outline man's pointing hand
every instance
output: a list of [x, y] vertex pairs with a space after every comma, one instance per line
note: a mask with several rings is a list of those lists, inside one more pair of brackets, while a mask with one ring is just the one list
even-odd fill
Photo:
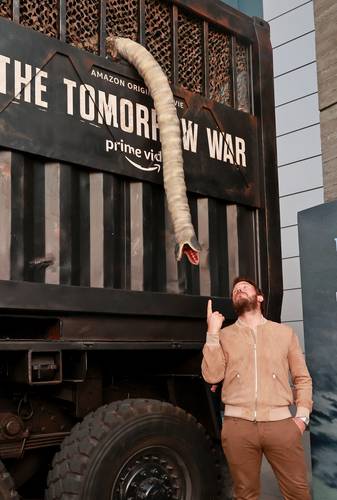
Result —
[[208, 333], [211, 334], [217, 334], [221, 328], [223, 322], [225, 318], [224, 317], [220, 312], [216, 311], [212, 312], [212, 300], [210, 299], [208, 300], [207, 309], [207, 315]]

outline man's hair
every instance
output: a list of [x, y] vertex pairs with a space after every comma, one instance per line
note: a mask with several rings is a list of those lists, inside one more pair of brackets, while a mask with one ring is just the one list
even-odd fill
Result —
[[[254, 281], [248, 277], [244, 276], [237, 276], [233, 281], [231, 292], [231, 297], [233, 297], [233, 291], [236, 284], [240, 282], [246, 282], [252, 285], [255, 289], [257, 295], [262, 295], [260, 296], [264, 297], [264, 295], [262, 291]], [[260, 303], [261, 309], [262, 314], [264, 311], [264, 302]]]

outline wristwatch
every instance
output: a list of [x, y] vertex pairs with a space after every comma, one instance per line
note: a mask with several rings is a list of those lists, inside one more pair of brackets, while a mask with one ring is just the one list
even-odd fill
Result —
[[308, 416], [298, 416], [295, 418], [299, 418], [300, 419], [305, 423], [306, 427], [308, 427], [310, 422], [310, 420]]

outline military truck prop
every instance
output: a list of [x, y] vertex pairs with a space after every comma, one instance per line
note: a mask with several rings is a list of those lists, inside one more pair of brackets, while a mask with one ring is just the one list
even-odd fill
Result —
[[[235, 318], [230, 303], [230, 283], [238, 273], [255, 278], [266, 293], [267, 315], [279, 319], [282, 291], [271, 50], [268, 24], [257, 18], [251, 19], [216, 0], [52, 0], [48, 1], [5, 0], [0, 3], [0, 497], [6, 499], [43, 497], [49, 500], [134, 500], [142, 499], [205, 500], [230, 498], [219, 440], [222, 413], [218, 397], [200, 377], [201, 350], [205, 336], [205, 308], [209, 296], [231, 323]], [[116, 38], [128, 38], [145, 47], [162, 68], [170, 83], [179, 122], [187, 193], [187, 215], [194, 228], [192, 264], [187, 258], [185, 241], [175, 254], [177, 236], [171, 211], [180, 210], [180, 199], [173, 189], [167, 202], [163, 185], [163, 168], [168, 178], [172, 174], [161, 147], [160, 122], [149, 88], [131, 63], [110, 49]]]

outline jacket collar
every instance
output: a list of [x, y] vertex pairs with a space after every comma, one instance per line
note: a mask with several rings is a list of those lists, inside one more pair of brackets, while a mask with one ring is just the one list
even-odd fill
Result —
[[[251, 328], [246, 323], [239, 318], [238, 318], [235, 324], [241, 327], [246, 327]], [[261, 321], [257, 326], [263, 325], [264, 324], [268, 321], [267, 320], [262, 314], [261, 316]]]

